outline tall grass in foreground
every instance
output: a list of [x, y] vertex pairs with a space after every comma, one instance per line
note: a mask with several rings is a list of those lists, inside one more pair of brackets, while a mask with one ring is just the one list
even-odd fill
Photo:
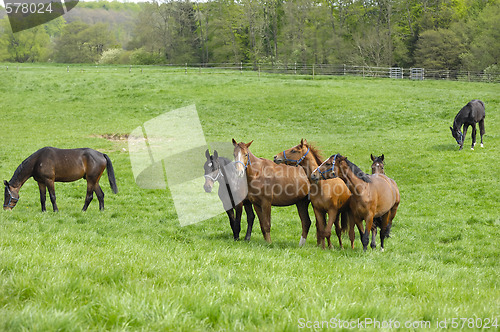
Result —
[[[499, 85], [441, 81], [420, 82], [340, 77], [312, 80], [308, 77], [230, 73], [222, 75], [179, 74], [163, 68], [145, 68], [142, 73], [121, 68], [97, 71], [93, 66], [69, 73], [62, 67], [36, 68], [21, 66], [19, 71], [3, 72], [0, 78], [1, 122], [0, 176], [7, 181], [23, 159], [43, 145], [63, 148], [92, 147], [108, 154], [113, 161], [120, 193], [112, 195], [105, 175], [100, 183], [105, 193], [106, 210], [101, 213], [95, 200], [86, 213], [82, 213], [86, 181], [55, 184], [60, 213], [41, 213], [37, 183], [30, 179], [21, 190], [21, 200], [12, 212], [0, 212], [0, 330], [170, 330], [191, 331], [220, 330], [298, 330], [302, 322], [368, 319], [400, 321], [402, 331], [406, 321], [429, 322], [436, 331], [438, 321], [455, 318], [498, 319], [500, 306], [499, 273], [500, 182], [498, 176], [500, 105]], [[295, 207], [272, 208], [271, 246], [264, 242], [256, 219], [251, 242], [234, 242], [225, 214], [188, 227], [179, 227], [169, 190], [142, 190], [135, 185], [125, 141], [110, 141], [101, 137], [110, 134], [125, 135], [147, 120], [174, 109], [195, 103], [207, 141], [255, 141], [250, 148], [255, 155], [268, 158], [305, 138], [323, 150], [325, 156], [339, 152], [368, 172], [371, 154], [386, 154], [386, 173], [397, 181], [401, 194], [401, 203], [384, 254], [377, 250], [363, 253], [358, 235], [355, 249], [322, 250], [316, 247], [313, 225], [306, 246], [298, 249], [301, 227]], [[459, 151], [448, 129], [459, 109], [474, 97], [486, 102], [486, 124], [485, 149]], [[470, 134], [464, 144], [470, 146]]]

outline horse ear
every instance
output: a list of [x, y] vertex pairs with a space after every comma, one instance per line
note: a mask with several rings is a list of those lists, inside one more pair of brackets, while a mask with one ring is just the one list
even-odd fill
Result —
[[209, 159], [210, 158], [210, 154], [208, 148], [205, 153], [206, 158]]
[[250, 147], [250, 146], [253, 142], [254, 140], [250, 141], [249, 143], [245, 144], [247, 148]]
[[371, 154], [370, 156], [372, 161], [374, 161], [374, 159], [375, 159], [373, 155]]
[[218, 159], [218, 154], [217, 150], [214, 150], [214, 159]]
[[302, 146], [307, 145], [307, 140], [306, 139], [302, 139], [301, 142], [301, 144]]
[[453, 133], [453, 129], [454, 128], [450, 127], [451, 132]]
[[383, 162], [384, 160], [384, 154], [382, 154], [380, 158]]
[[237, 143], [233, 137], [232, 142], [235, 147], [237, 144]]
[[8, 181], [6, 180], [4, 180], [4, 185], [7, 187], [11, 186], [10, 185]]

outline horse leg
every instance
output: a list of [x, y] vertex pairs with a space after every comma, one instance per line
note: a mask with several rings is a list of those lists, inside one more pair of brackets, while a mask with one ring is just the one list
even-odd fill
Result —
[[101, 211], [104, 210], [104, 197], [105, 195], [103, 191], [99, 185], [100, 184], [96, 183], [94, 191], [95, 192], [99, 202], [99, 208]]
[[[343, 249], [342, 241], [341, 239], [342, 229], [339, 222], [340, 220], [340, 214], [336, 209], [332, 209], [328, 212], [329, 218], [329, 219], [327, 227], [327, 235], [331, 234], [331, 230], [334, 223], [335, 227], [336, 234], [338, 238], [340, 249]], [[329, 241], [329, 247], [332, 248], [331, 242]], [[329, 239], [329, 235], [328, 238]]]
[[265, 209], [262, 205], [254, 204], [254, 208], [256, 212], [259, 219], [259, 221], [262, 233], [265, 240], [270, 243], [270, 222], [267, 222], [268, 218], [267, 214], [269, 213], [269, 220], [270, 218], [270, 203], [268, 209], [266, 205]]
[[299, 242], [299, 246], [303, 246], [305, 244], [307, 237], [311, 224], [311, 220], [309, 215], [308, 208], [310, 202], [308, 199], [304, 199], [296, 204], [299, 216], [301, 220], [302, 226], [302, 233], [301, 238]]
[[387, 220], [387, 224], [386, 224], [384, 229], [381, 230], [381, 235], [380, 233], [381, 241], [381, 251], [384, 251], [384, 242], [385, 238], [389, 237], [390, 231], [392, 226], [392, 222], [396, 214], [398, 208], [399, 202], [396, 202], [396, 203], [391, 209], [388, 214]]
[[240, 203], [235, 207], [236, 213], [236, 215], [234, 223], [235, 227], [234, 232], [233, 230], [234, 239], [235, 241], [239, 240], [239, 236], [241, 229], [241, 221], [243, 208], [243, 204], [241, 203]]
[[39, 189], [40, 195], [40, 199], [42, 212], [46, 212], [46, 185], [40, 182], [38, 182]]
[[387, 235], [388, 226], [391, 213], [391, 210], [384, 215], [382, 216], [381, 229], [380, 233], [381, 249], [382, 253], [384, 250], [384, 241]]
[[[370, 245], [372, 249], [375, 249], [376, 247], [376, 240], [377, 230], [377, 226], [375, 225], [373, 225], [372, 230], [371, 243]], [[382, 236], [382, 233], [381, 234]]]
[[316, 221], [317, 239], [317, 246], [321, 246], [322, 249], [325, 249], [325, 223], [326, 223], [325, 219], [325, 215], [326, 213], [318, 209], [314, 208], [314, 212]]
[[366, 251], [369, 241], [370, 232], [373, 225], [373, 213], [369, 213], [365, 218], [366, 225], [365, 227], [365, 231], [362, 238], [363, 250]]
[[235, 241], [239, 238], [239, 231], [237, 234], [236, 230], [235, 219], [234, 210], [231, 208], [230, 208], [225, 212], [227, 213], [231, 228], [233, 233], [233, 237]]
[[82, 211], [85, 212], [93, 198], [93, 194], [94, 190], [93, 189], [93, 185], [89, 182], [87, 182], [87, 191], [84, 206], [83, 205]]
[[263, 222], [261, 222], [262, 231], [266, 242], [271, 243], [270, 231], [271, 227], [271, 202], [269, 201], [264, 201], [261, 207], [263, 219]]
[[479, 125], [481, 140], [481, 147], [484, 147], [483, 142], [483, 136], [485, 133], [484, 119], [483, 119], [479, 121]]
[[251, 239], [251, 235], [254, 221], [255, 217], [254, 210], [253, 212], [252, 204], [248, 202], [245, 202], [244, 205], [245, 210], [247, 217], [247, 230], [245, 238], [245, 240], [249, 241]]
[[55, 186], [53, 181], [48, 181], [46, 184], [47, 188], [49, 192], [50, 199], [53, 206], [53, 210], [54, 212], [58, 212], [59, 211], [56, 203]]
[[475, 144], [476, 146], [476, 124], [473, 124], [472, 127], [472, 143], [471, 150], [474, 150]]
[[348, 218], [349, 232], [349, 237], [351, 244], [351, 248], [354, 249], [354, 245], [355, 235], [354, 227], [355, 225], [353, 216], [352, 215], [351, 216], [349, 211], [345, 211], [342, 215], [342, 218]]
[[458, 150], [462, 150], [463, 148], [464, 143], [465, 141], [466, 135], [468, 128], [468, 124], [464, 124], [463, 127], [463, 134], [462, 141], [460, 145], [460, 149]]

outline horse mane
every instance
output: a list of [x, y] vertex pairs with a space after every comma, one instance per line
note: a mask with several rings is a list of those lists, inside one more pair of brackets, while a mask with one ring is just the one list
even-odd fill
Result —
[[308, 143], [304, 145], [306, 145], [307, 146], [314, 157], [317, 164], [320, 165], [323, 163], [323, 158], [321, 154], [321, 151], [316, 147], [315, 146]]
[[26, 179], [19, 179], [20, 177], [22, 178], [23, 176], [20, 176], [26, 171], [32, 171], [33, 165], [33, 161], [34, 157], [37, 153], [35, 152], [24, 160], [16, 169], [13, 174], [9, 182], [10, 184], [14, 184], [18, 182], [19, 181], [23, 181]]
[[353, 173], [359, 178], [365, 182], [370, 183], [371, 183], [371, 179], [370, 179], [369, 175], [364, 172], [356, 165], [350, 161], [346, 158], [345, 160], [348, 166]]

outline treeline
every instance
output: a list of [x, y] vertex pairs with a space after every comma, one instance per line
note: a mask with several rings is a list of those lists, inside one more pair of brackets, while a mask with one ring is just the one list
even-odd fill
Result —
[[[11, 33], [5, 17], [0, 24], [0, 61], [38, 61], [143, 64], [223, 63], [346, 64], [377, 66], [423, 67], [436, 69], [499, 70], [498, 63], [500, 56], [500, 0], [238, 0], [214, 0], [206, 2], [174, 1], [160, 1], [138, 4], [97, 3], [80, 2], [75, 9], [64, 17], [45, 25], [15, 34]], [[106, 19], [92, 17], [91, 13], [104, 10], [115, 12]], [[122, 20], [110, 19], [122, 13]], [[82, 16], [76, 19], [78, 6]]]

